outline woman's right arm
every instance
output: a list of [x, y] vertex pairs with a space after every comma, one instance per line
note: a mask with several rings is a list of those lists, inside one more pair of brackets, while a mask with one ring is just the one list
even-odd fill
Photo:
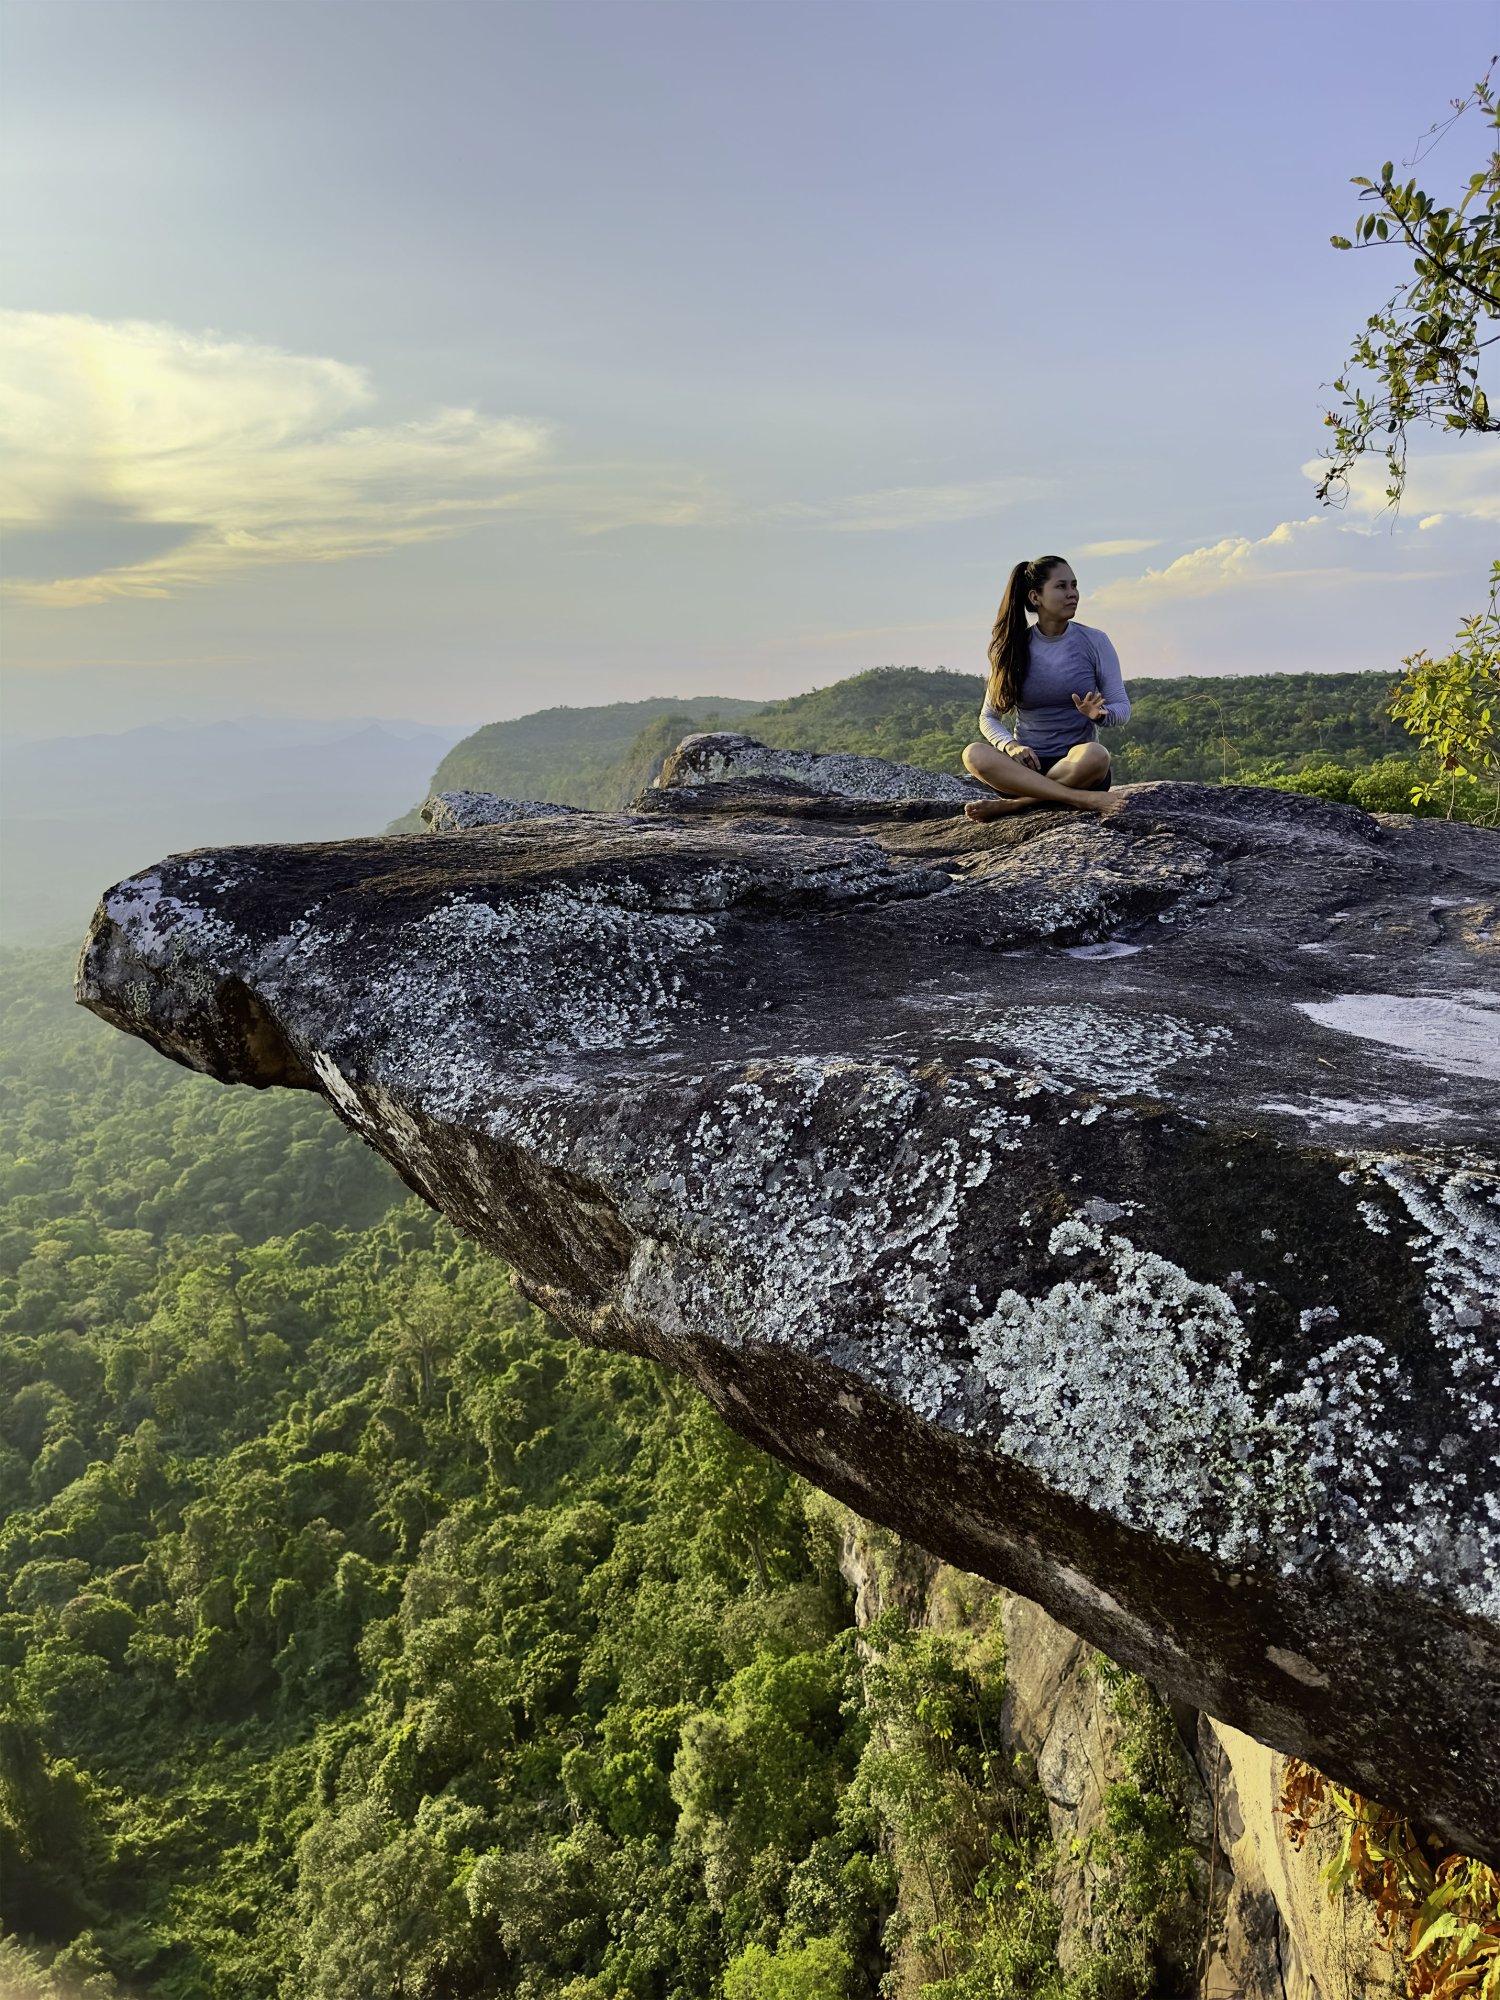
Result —
[[986, 700], [981, 710], [980, 723], [981, 732], [990, 743], [1002, 750], [1015, 741], [1013, 734], [1005, 725], [999, 712]]
[[1040, 763], [1035, 752], [1018, 741], [1006, 727], [999, 713], [987, 700], [982, 708], [980, 721], [981, 731], [988, 741], [1003, 753], [1016, 758], [1033, 770], [1040, 770]]

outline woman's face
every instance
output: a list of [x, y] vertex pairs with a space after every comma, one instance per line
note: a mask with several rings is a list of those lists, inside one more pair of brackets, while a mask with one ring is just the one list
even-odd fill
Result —
[[1062, 564], [1051, 571], [1041, 589], [1030, 593], [1033, 609], [1040, 614], [1064, 621], [1070, 620], [1076, 613], [1079, 599], [1079, 587], [1075, 576], [1068, 564]]

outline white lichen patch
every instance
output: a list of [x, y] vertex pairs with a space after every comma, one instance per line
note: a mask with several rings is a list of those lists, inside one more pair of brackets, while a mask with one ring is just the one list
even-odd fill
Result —
[[495, 1067], [497, 1026], [507, 1057], [558, 1057], [572, 1052], [656, 1047], [666, 1040], [675, 1016], [694, 1006], [688, 979], [690, 960], [714, 940], [713, 924], [704, 918], [652, 910], [640, 888], [582, 885], [494, 904], [456, 897], [415, 920], [361, 994], [359, 1029], [371, 1046], [382, 1046], [382, 1070], [405, 1089], [420, 1088], [423, 1099], [439, 1116], [455, 1117], [482, 1095]]
[[1163, 1073], [1183, 1063], [1205, 1061], [1232, 1041], [1228, 1030], [1220, 1026], [1195, 1024], [1166, 1013], [1129, 1013], [1083, 1002], [1010, 1008], [975, 1028], [975, 1036], [1017, 1051], [1038, 1066], [1041, 1080], [1057, 1088], [1056, 1077], [1084, 1083], [1108, 1093], [1154, 1097], [1164, 1096]]
[[1317, 1094], [1304, 1101], [1268, 1100], [1255, 1107], [1260, 1111], [1294, 1116], [1314, 1124], [1371, 1130], [1392, 1126], [1431, 1125], [1450, 1122], [1452, 1113], [1446, 1105], [1394, 1096], [1385, 1096], [1378, 1099], [1353, 1099]]
[[[1279, 1399], [1275, 1414], [1299, 1430], [1306, 1465], [1330, 1496], [1333, 1519], [1342, 1517], [1355, 1572], [1379, 1581], [1430, 1589], [1440, 1578], [1450, 1599], [1486, 1616], [1500, 1615], [1500, 1188], [1492, 1174], [1389, 1157], [1368, 1161], [1368, 1170], [1395, 1192], [1416, 1230], [1405, 1247], [1427, 1273], [1425, 1299], [1431, 1343], [1426, 1363], [1428, 1435], [1414, 1431], [1405, 1414], [1415, 1399], [1414, 1360], [1398, 1357], [1367, 1335], [1352, 1333], [1311, 1358], [1301, 1387]], [[1390, 1234], [1396, 1221], [1369, 1202], [1359, 1203], [1362, 1220], [1378, 1234]]]
[[[217, 913], [183, 897], [165, 885], [160, 871], [149, 871], [119, 883], [103, 900], [104, 915], [118, 927], [133, 958], [153, 976], [126, 981], [119, 991], [124, 1013], [143, 1022], [151, 1016], [153, 994], [161, 988], [191, 1003], [202, 1004], [212, 999], [218, 974], [209, 967], [242, 962], [246, 943], [240, 933]], [[210, 863], [196, 860], [186, 863], [186, 875], [203, 878], [205, 889], [228, 887], [221, 877], [209, 883]], [[94, 983], [85, 975], [80, 990], [91, 994]]]
[[1340, 1317], [1339, 1309], [1330, 1305], [1322, 1305], [1304, 1309], [1299, 1313], [1299, 1328], [1302, 1333], [1307, 1334], [1322, 1326], [1336, 1323]]
[[1447, 1357], [1457, 1405], [1455, 1418], [1475, 1434], [1497, 1437], [1493, 1497], [1500, 1509], [1500, 1187], [1492, 1176], [1468, 1169], [1447, 1170], [1396, 1157], [1376, 1162], [1374, 1171], [1397, 1195], [1420, 1232], [1409, 1248], [1427, 1271], [1425, 1302], [1435, 1346]]
[[[167, 889], [159, 872], [152, 871], [119, 883], [104, 900], [104, 911], [147, 962], [159, 961], [165, 954], [180, 960], [190, 937], [195, 959], [236, 947], [242, 942], [236, 929], [216, 913]], [[189, 873], [197, 873], [200, 864], [189, 863]]]
[[[818, 1352], [837, 1319], [839, 1300], [879, 1267], [881, 1304], [878, 1319], [860, 1330], [860, 1368], [921, 1415], [964, 1427], [959, 1369], [943, 1345], [944, 1289], [955, 1235], [968, 1203], [989, 1179], [997, 1155], [1018, 1149], [1031, 1120], [994, 1101], [992, 1077], [961, 1073], [934, 1083], [897, 1062], [808, 1057], [765, 1063], [731, 1086], [680, 1145], [653, 1153], [631, 1199], [651, 1207], [665, 1199], [683, 1219], [683, 1238], [699, 1253], [678, 1262], [679, 1311], [687, 1322], [753, 1330], [757, 1340]], [[962, 1134], [937, 1141], [920, 1136], [923, 1097], [962, 1112]]]
[[1057, 1282], [1038, 1298], [1007, 1291], [970, 1329], [974, 1366], [991, 1408], [989, 1427], [1001, 1449], [1020, 1458], [1073, 1497], [1120, 1519], [1233, 1560], [1262, 1546], [1267, 1512], [1278, 1516], [1282, 1534], [1300, 1535], [1311, 1514], [1311, 1495], [1284, 1449], [1292, 1440], [1260, 1414], [1243, 1380], [1247, 1356], [1245, 1330], [1235, 1303], [1219, 1286], [1196, 1282], [1171, 1262], [1077, 1217], [1053, 1229], [1048, 1250], [1059, 1259], [1090, 1253], [1104, 1262], [1105, 1274]]
[[[1091, 1275], [1058, 1283], [1036, 1298], [1008, 1291], [970, 1328], [975, 1368], [989, 1395], [988, 1435], [1060, 1491], [1133, 1527], [1231, 1562], [1256, 1560], [1295, 1574], [1336, 1545], [1342, 1570], [1371, 1583], [1432, 1585], [1440, 1575], [1449, 1598], [1480, 1615], [1500, 1615], [1500, 1505], [1477, 1513], [1461, 1472], [1440, 1451], [1405, 1498], [1389, 1498], [1411, 1484], [1396, 1410], [1412, 1396], [1407, 1366], [1368, 1336], [1348, 1335], [1307, 1359], [1297, 1389], [1275, 1396], [1256, 1387], [1240, 1309], [1226, 1290], [1194, 1280], [1171, 1262], [1077, 1218], [1054, 1229], [1049, 1247], [1056, 1257], [1089, 1256]], [[1500, 1438], [1494, 1410], [1468, 1394], [1465, 1366], [1455, 1358], [1451, 1381], [1454, 1421], [1481, 1426], [1480, 1434]], [[1326, 1307], [1304, 1314], [1306, 1332], [1329, 1322]], [[1490, 1339], [1485, 1381], [1494, 1392], [1495, 1349]]]

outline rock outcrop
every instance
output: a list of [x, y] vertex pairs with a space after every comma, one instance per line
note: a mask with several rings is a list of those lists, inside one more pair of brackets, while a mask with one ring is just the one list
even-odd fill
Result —
[[1480, 829], [1389, 818], [1264, 790], [1153, 784], [1120, 791], [1103, 817], [1039, 808], [984, 828], [897, 775], [858, 795], [804, 752], [792, 763], [715, 738], [688, 743], [632, 814], [501, 809], [466, 832], [177, 856], [104, 897], [79, 973], [84, 1004], [177, 1059], [228, 1081], [316, 1088], [424, 1195], [514, 1265], [531, 1296], [584, 1338], [657, 1357], [690, 1375], [739, 1429], [865, 1514], [1022, 1595], [1188, 1704], [1414, 1813], [1469, 1853], [1500, 1860], [1500, 995], [1500, 840]]
[[439, 793], [430, 798], [421, 808], [420, 817], [430, 832], [439, 833], [464, 831], [474, 827], [503, 824], [539, 816], [546, 817], [574, 814], [577, 808], [534, 801], [501, 800], [491, 794], [464, 790]]
[[888, 802], [937, 801], [955, 804], [994, 796], [975, 780], [889, 762], [873, 756], [774, 749], [738, 732], [706, 732], [687, 736], [665, 760], [654, 789], [677, 792], [712, 785], [749, 783], [847, 798]]

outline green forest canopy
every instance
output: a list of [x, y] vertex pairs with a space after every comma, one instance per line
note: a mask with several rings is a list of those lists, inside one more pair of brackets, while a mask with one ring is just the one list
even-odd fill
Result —
[[509, 1273], [414, 1200], [314, 1096], [230, 1089], [175, 1067], [70, 1004], [68, 954], [0, 953], [0, 996], [11, 1027], [0, 1086], [0, 1866], [6, 1892], [0, 1987], [10, 1997], [136, 1994], [175, 2000], [871, 2000], [888, 1969], [925, 2000], [1129, 2000], [1192, 1990], [1189, 1963], [1202, 1925], [1186, 1837], [1186, 1769], [1166, 1715], [1142, 1682], [1114, 1682], [1137, 1762], [1113, 1801], [1098, 1893], [1100, 1950], [1066, 1978], [1058, 1969], [1046, 1808], [1027, 1766], [994, 1762], [1004, 1665], [985, 1585], [958, 1577], [951, 1630], [922, 1631], [889, 1613], [855, 1651], [837, 1508], [724, 1429], [703, 1399], [663, 1370], [563, 1338], [516, 1294]]

